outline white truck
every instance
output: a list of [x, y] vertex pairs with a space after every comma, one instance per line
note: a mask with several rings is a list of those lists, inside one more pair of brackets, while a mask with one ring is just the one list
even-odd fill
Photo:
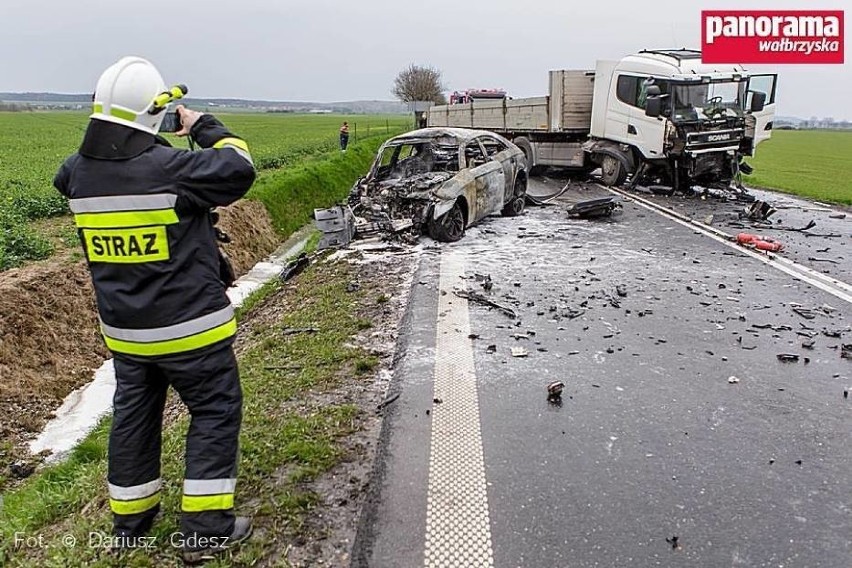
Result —
[[450, 126], [492, 130], [512, 140], [525, 154], [529, 171], [534, 174], [544, 166], [562, 166], [590, 172], [600, 166], [602, 182], [610, 186], [620, 185], [631, 175], [631, 185], [643, 179], [682, 190], [694, 184], [728, 186], [742, 172], [748, 174], [751, 168], [741, 160], [754, 154], [757, 144], [770, 137], [775, 108], [776, 74], [752, 74], [739, 65], [702, 65], [700, 51], [680, 50], [645, 50], [617, 61], [598, 61], [595, 70], [551, 70], [549, 96], [518, 99], [474, 100], [461, 104], [432, 106], [427, 113], [427, 126]]

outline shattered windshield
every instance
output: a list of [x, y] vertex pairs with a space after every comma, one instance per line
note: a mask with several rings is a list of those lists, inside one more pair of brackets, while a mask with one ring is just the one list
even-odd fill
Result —
[[743, 116], [743, 104], [746, 86], [744, 82], [729, 81], [697, 84], [681, 84], [673, 83], [672, 88], [674, 112], [673, 120], [678, 121], [714, 120], [722, 118]]
[[459, 147], [456, 141], [451, 138], [435, 138], [437, 139], [403, 141], [398, 143], [386, 145], [383, 149], [376, 163], [373, 178], [378, 181], [407, 178], [418, 174], [441, 171], [458, 171], [459, 167], [458, 155]]

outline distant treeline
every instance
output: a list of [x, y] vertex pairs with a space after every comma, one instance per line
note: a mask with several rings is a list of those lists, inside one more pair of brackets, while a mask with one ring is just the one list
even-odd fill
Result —
[[32, 111], [33, 107], [29, 105], [25, 104], [17, 103], [8, 103], [0, 101], [0, 111], [11, 112]]

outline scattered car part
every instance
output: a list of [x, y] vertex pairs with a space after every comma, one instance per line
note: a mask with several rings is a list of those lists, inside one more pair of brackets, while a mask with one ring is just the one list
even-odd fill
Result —
[[553, 400], [561, 398], [563, 391], [564, 387], [564, 383], [561, 381], [554, 381], [547, 385], [548, 400]]
[[607, 216], [612, 215], [615, 210], [622, 207], [619, 197], [614, 196], [606, 197], [583, 201], [573, 204], [567, 211], [568, 215], [584, 218]]
[[348, 206], [337, 206], [327, 209], [315, 209], [314, 213], [315, 225], [323, 234], [321, 239], [318, 245], [318, 249], [346, 246], [352, 241], [355, 235], [355, 220], [351, 210]]
[[378, 404], [376, 408], [376, 412], [379, 413], [385, 409], [388, 406], [397, 400], [401, 395], [401, 393], [396, 393], [388, 397]]
[[297, 258], [289, 262], [279, 274], [279, 279], [283, 281], [288, 281], [303, 271], [310, 264], [310, 260], [305, 252], [301, 252]]
[[461, 290], [454, 290], [455, 295], [473, 302], [497, 309], [512, 319], [517, 319], [517, 314], [510, 308], [497, 303], [476, 292]]
[[747, 233], [739, 233], [736, 237], [736, 241], [738, 244], [759, 250], [770, 252], [778, 252], [783, 250], [783, 244], [778, 241], [769, 238]]
[[550, 202], [556, 199], [565, 193], [571, 187], [571, 183], [569, 182], [562, 187], [562, 189], [550, 195], [544, 196], [533, 196], [528, 193], [526, 195], [526, 201], [534, 205], [540, 206], [545, 205]]
[[778, 211], [768, 203], [760, 200], [756, 200], [744, 209], [745, 217], [753, 221], [765, 221], [772, 215]]

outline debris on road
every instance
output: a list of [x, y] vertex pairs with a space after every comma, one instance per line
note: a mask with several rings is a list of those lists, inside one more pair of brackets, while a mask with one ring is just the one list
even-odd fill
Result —
[[510, 308], [497, 303], [476, 292], [461, 290], [454, 290], [454, 294], [459, 297], [475, 303], [477, 303], [494, 308], [503, 313], [512, 319], [516, 319], [517, 315], [515, 311]]
[[835, 264], [841, 264], [837, 261], [832, 259], [827, 259], [815, 257], [808, 257], [807, 261], [816, 262], [825, 262]]
[[561, 381], [554, 381], [547, 385], [548, 400], [553, 400], [561, 398], [562, 393], [564, 388], [564, 383]]
[[611, 216], [615, 210], [623, 208], [619, 198], [613, 196], [594, 199], [582, 201], [574, 204], [567, 210], [568, 215], [581, 218], [589, 218]]
[[400, 397], [400, 393], [397, 393], [385, 399], [376, 406], [376, 412], [381, 412], [385, 408], [394, 402]]
[[475, 273], [474, 276], [475, 281], [479, 282], [483, 289], [487, 292], [491, 291], [493, 287], [493, 282], [490, 274], [486, 275], [478, 274], [480, 273]]
[[765, 221], [777, 211], [773, 206], [764, 201], [757, 200], [747, 207], [745, 209], [744, 214], [747, 219], [754, 221]]
[[791, 308], [793, 312], [802, 317], [810, 320], [815, 319], [816, 315], [815, 316], [814, 310], [800, 306], [792, 306]]
[[782, 362], [798, 362], [801, 357], [797, 354], [786, 353], [782, 353], [777, 355], [777, 359]]
[[666, 538], [666, 542], [670, 544], [673, 550], [676, 550], [680, 548], [680, 546], [678, 542], [679, 538], [679, 537], [675, 535], [670, 538]]
[[759, 250], [770, 252], [779, 252], [784, 248], [782, 243], [776, 240], [770, 238], [748, 233], [739, 233], [736, 237], [736, 242], [742, 246]]

